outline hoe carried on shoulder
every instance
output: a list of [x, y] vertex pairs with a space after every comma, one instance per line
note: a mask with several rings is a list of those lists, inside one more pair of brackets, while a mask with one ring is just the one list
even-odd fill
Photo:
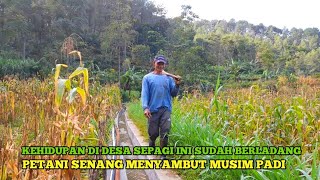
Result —
[[181, 76], [172, 74], [167, 72], [163, 70], [162, 73], [175, 79], [179, 81], [180, 80], [183, 78]]

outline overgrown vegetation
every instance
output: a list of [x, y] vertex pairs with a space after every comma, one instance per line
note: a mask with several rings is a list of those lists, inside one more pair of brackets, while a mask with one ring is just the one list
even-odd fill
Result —
[[[19, 170], [18, 162], [23, 158], [19, 155], [19, 147], [25, 145], [63, 145], [104, 144], [108, 140], [101, 138], [108, 129], [98, 132], [99, 127], [109, 127], [104, 120], [109, 119], [120, 106], [120, 97], [124, 102], [140, 97], [142, 76], [151, 70], [151, 59], [159, 53], [169, 58], [168, 72], [182, 76], [181, 99], [174, 102], [172, 142], [182, 145], [299, 145], [303, 146], [303, 157], [287, 157], [290, 168], [286, 170], [264, 171], [187, 171], [185, 177], [194, 179], [196, 175], [205, 178], [218, 177], [223, 179], [246, 178], [250, 175], [258, 179], [273, 178], [319, 178], [319, 137], [319, 122], [320, 32], [318, 28], [296, 29], [280, 29], [274, 26], [255, 25], [243, 20], [200, 20], [190, 6], [183, 6], [181, 16], [169, 19], [165, 17], [165, 9], [155, 6], [150, 0], [97, 0], [13, 1], [5, 0], [0, 2], [0, 130], [0, 175], [0, 179], [30, 178], [37, 177], [41, 179], [52, 177], [58, 179], [62, 176], [79, 177], [81, 171], [65, 171], [61, 170], [41, 171]], [[133, 119], [140, 119], [140, 127], [145, 127], [140, 106], [137, 102], [130, 105], [129, 110]], [[121, 83], [110, 87], [105, 84]], [[87, 58], [81, 59], [80, 52]], [[79, 54], [74, 57], [70, 52]], [[219, 83], [215, 84], [218, 75]], [[35, 156], [27, 158], [39, 158]]]
[[9, 59], [1, 58], [0, 56], [0, 77], [4, 77], [10, 75], [14, 75], [20, 78], [28, 78], [34, 76], [42, 77], [46, 77], [47, 75], [50, 71], [48, 67], [44, 67], [40, 65], [40, 63], [30, 59], [23, 60], [19, 59]]
[[[180, 100], [175, 98], [172, 117], [172, 128], [170, 136], [170, 142], [172, 146], [302, 146], [302, 155], [286, 156], [269, 156], [265, 155], [247, 156], [186, 156], [182, 157], [178, 156], [172, 158], [211, 159], [287, 159], [287, 168], [283, 170], [201, 170], [179, 171], [187, 179], [197, 179], [199, 175], [201, 179], [236, 179], [253, 177], [255, 179], [318, 179], [320, 176], [320, 158], [319, 153], [320, 127], [319, 116], [320, 118], [319, 103], [320, 92], [319, 90], [320, 82], [316, 79], [308, 77], [300, 77], [294, 82], [288, 82], [287, 77], [282, 77], [277, 81], [272, 84], [278, 84], [275, 91], [261, 85], [257, 84], [247, 88], [241, 88], [223, 89], [216, 88], [214, 92], [205, 95], [196, 90], [192, 93], [184, 94]], [[129, 115], [138, 125], [145, 134], [146, 122], [139, 102], [129, 104]], [[219, 83], [215, 86], [219, 87]]]
[[[44, 156], [34, 155], [20, 156], [21, 146], [95, 146], [102, 145], [107, 146], [109, 139], [110, 126], [117, 110], [119, 110], [121, 102], [120, 97], [120, 92], [118, 86], [102, 86], [98, 81], [91, 83], [89, 88], [89, 78], [87, 69], [80, 66], [66, 79], [59, 78], [61, 67], [66, 67], [66, 65], [57, 64], [55, 71], [55, 77], [48, 78], [43, 81], [34, 78], [25, 80], [19, 80], [9, 77], [7, 79], [0, 81], [0, 131], [2, 132], [0, 136], [0, 179], [32, 179], [37, 178], [41, 179], [58, 178], [75, 178], [79, 179], [84, 176], [89, 176], [78, 170], [39, 170], [21, 169], [20, 165], [21, 159], [66, 159], [71, 160], [76, 157], [72, 155], [61, 155]], [[77, 158], [86, 158], [79, 155]]]
[[[169, 59], [169, 71], [183, 76], [185, 85], [191, 88], [198, 84], [204, 90], [212, 88], [214, 79], [220, 71], [222, 83], [241, 83], [245, 86], [250, 86], [252, 81], [262, 78], [275, 78], [280, 75], [312, 75], [320, 73], [320, 33], [318, 28], [293, 29], [279, 28], [271, 25], [253, 24], [244, 20], [207, 20], [199, 19], [190, 6], [182, 6], [181, 16], [169, 19], [165, 17], [164, 9], [155, 5], [150, 0], [119, 0], [95, 1], [89, 0], [73, 1], [58, 1], [0, 1], [1, 16], [0, 28], [0, 65], [4, 61], [15, 60], [15, 66], [11, 65], [6, 71], [1, 71], [0, 78], [4, 75], [16, 73], [19, 68], [19, 74], [23, 76], [35, 75], [44, 69], [53, 67], [57, 63], [66, 64], [71, 68], [76, 59], [66, 56], [65, 52], [76, 49], [82, 52], [88, 58], [83, 62], [92, 73], [98, 75], [101, 82], [119, 82], [119, 76], [124, 75], [131, 67], [135, 66], [135, 71], [144, 73], [150, 70], [150, 60], [157, 54], [166, 55]], [[65, 42], [63, 48], [59, 47], [62, 41]], [[132, 90], [140, 90], [137, 88], [132, 86]]]

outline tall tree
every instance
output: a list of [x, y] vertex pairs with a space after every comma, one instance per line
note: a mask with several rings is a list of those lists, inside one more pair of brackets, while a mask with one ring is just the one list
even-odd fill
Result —
[[132, 30], [131, 8], [127, 0], [115, 0], [112, 5], [112, 9], [113, 11], [111, 15], [112, 20], [110, 24], [106, 29], [103, 36], [102, 44], [106, 51], [110, 56], [113, 60], [118, 60], [119, 83], [120, 81], [121, 65], [123, 60], [127, 58], [127, 49], [132, 43], [134, 39], [135, 31]]

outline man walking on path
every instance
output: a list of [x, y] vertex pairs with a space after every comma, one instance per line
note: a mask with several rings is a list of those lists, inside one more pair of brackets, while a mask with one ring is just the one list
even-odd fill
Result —
[[[149, 146], [154, 147], [156, 139], [159, 135], [159, 129], [160, 131], [160, 148], [167, 146], [168, 142], [168, 134], [170, 130], [171, 126], [171, 120], [170, 118], [172, 110], [172, 97], [177, 96], [179, 89], [180, 82], [180, 78], [173, 78], [167, 75], [164, 70], [166, 64], [168, 64], [167, 60], [164, 56], [160, 55], [155, 57], [153, 61], [154, 70], [148, 74], [143, 77], [142, 84], [142, 89], [141, 98], [144, 114], [148, 119]], [[165, 155], [160, 157], [165, 158]]]

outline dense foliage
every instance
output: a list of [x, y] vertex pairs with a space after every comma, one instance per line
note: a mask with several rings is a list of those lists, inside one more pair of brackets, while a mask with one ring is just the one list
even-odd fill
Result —
[[[61, 45], [65, 38], [71, 36], [76, 40], [73, 47], [83, 53], [88, 60], [84, 62], [91, 71], [99, 75], [104, 82], [117, 82], [119, 76], [125, 73], [130, 67], [135, 66], [137, 71], [150, 71], [150, 60], [155, 55], [160, 53], [168, 56], [170, 61], [170, 71], [183, 76], [187, 85], [199, 84], [205, 90], [212, 85], [213, 80], [219, 71], [223, 81], [248, 82], [261, 78], [271, 78], [281, 74], [310, 75], [320, 73], [320, 51], [319, 47], [320, 39], [320, 33], [318, 28], [292, 29], [274, 27], [261, 24], [255, 25], [244, 20], [236, 21], [232, 19], [228, 21], [222, 20], [200, 20], [197, 15], [193, 13], [190, 6], [183, 6], [180, 17], [169, 19], [165, 17], [164, 9], [156, 6], [148, 0], [79, 0], [75, 1], [53, 0], [41, 1], [19, 0], [15, 1], [4, 0], [0, 2], [0, 55], [3, 59], [20, 59], [38, 62], [37, 66], [42, 68], [53, 67], [55, 63], [64, 63], [70, 65], [72, 61], [63, 55], [65, 50]], [[40, 70], [36, 68], [29, 70], [35, 74]], [[1, 76], [6, 72], [2, 72]]]
[[[314, 27], [303, 29], [294, 28], [290, 29], [260, 24], [255, 25], [243, 20], [200, 20], [190, 6], [182, 6], [180, 17], [166, 18], [164, 9], [146, 0], [0, 0], [0, 131], [1, 163], [9, 166], [1, 166], [2, 178], [47, 178], [53, 176], [59, 177], [69, 172], [58, 170], [36, 174], [29, 171], [21, 171], [17, 165], [19, 160], [19, 146], [24, 145], [35, 145], [38, 141], [42, 145], [73, 145], [107, 143], [107, 139], [102, 139], [97, 136], [98, 125], [106, 123], [100, 119], [111, 119], [120, 106], [120, 92], [125, 100], [138, 96], [141, 86], [141, 77], [151, 69], [151, 60], [157, 54], [162, 54], [168, 57], [170, 63], [168, 71], [183, 76], [183, 88], [194, 94], [187, 94], [174, 104], [175, 108], [171, 138], [182, 145], [225, 145], [225, 143], [232, 145], [298, 145], [303, 147], [304, 155], [300, 157], [289, 157], [288, 161], [293, 169], [281, 170], [271, 172], [257, 171], [231, 171], [192, 171], [203, 178], [219, 177], [224, 178], [246, 178], [250, 175], [258, 179], [264, 179], [264, 176], [281, 179], [291, 179], [297, 177], [310, 179], [319, 177], [319, 132], [319, 81], [315, 78], [304, 77], [309, 75], [320, 78], [320, 30]], [[80, 78], [59, 79], [58, 76], [64, 77], [79, 65], [89, 70], [78, 69], [75, 76], [84, 73], [85, 82]], [[58, 71], [56, 64], [66, 64], [69, 68], [65, 72], [57, 73], [54, 83], [52, 81], [53, 73]], [[69, 91], [68, 104], [65, 93], [60, 93], [57, 101], [58, 84]], [[220, 83], [214, 84], [218, 76], [226, 91], [218, 95]], [[120, 82], [121, 92], [116, 85], [106, 87], [99, 84]], [[71, 52], [82, 52], [84, 59], [68, 54]], [[200, 94], [195, 90], [212, 91], [206, 95]], [[79, 170], [68, 177], [79, 177]], [[248, 89], [229, 89], [239, 85]], [[36, 78], [26, 79], [33, 76], [41, 77], [42, 81]], [[82, 90], [88, 88], [87, 82], [91, 82], [89, 90]], [[76, 91], [80, 96], [74, 99]], [[87, 100], [87, 106], [80, 105]], [[136, 108], [141, 110], [140, 105], [135, 104]], [[6, 75], [16, 75], [19, 79]], [[183, 137], [196, 137], [187, 140]], [[142, 115], [141, 111], [134, 114]], [[72, 83], [79, 85], [68, 86]]]
[[[202, 169], [183, 170], [179, 171], [185, 179], [282, 179], [319, 179], [320, 175], [320, 158], [319, 154], [320, 150], [319, 142], [320, 136], [319, 132], [320, 126], [319, 115], [320, 117], [319, 101], [320, 93], [319, 89], [320, 81], [309, 77], [308, 78], [300, 77], [294, 82], [290, 82], [284, 76], [277, 80], [278, 88], [278, 92], [270, 92], [263, 88], [262, 84], [257, 84], [249, 88], [241, 88], [231, 89], [217, 88], [215, 92], [205, 94], [195, 91], [184, 95], [180, 100], [175, 99], [171, 118], [172, 122], [172, 128], [170, 132], [170, 146], [270, 146], [300, 146], [302, 149], [302, 155], [193, 155], [189, 156], [175, 155], [169, 158], [182, 159], [286, 159], [287, 169], [255, 169], [251, 170], [247, 169]], [[147, 140], [147, 120], [143, 115], [143, 111], [139, 101], [130, 103], [128, 107], [129, 117], [133, 120]]]

